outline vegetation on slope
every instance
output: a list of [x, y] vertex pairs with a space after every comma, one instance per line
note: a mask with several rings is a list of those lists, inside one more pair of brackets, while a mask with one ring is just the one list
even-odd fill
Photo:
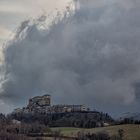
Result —
[[110, 134], [108, 135], [116, 135], [120, 129], [124, 130], [124, 140], [140, 140], [140, 125], [137, 125], [129, 124], [127, 125], [119, 125], [106, 127], [94, 128], [90, 129], [78, 128], [68, 127], [56, 128], [52, 128], [52, 130], [59, 130], [63, 135], [68, 136], [76, 136], [79, 131], [86, 133], [91, 132], [89, 133], [94, 133], [105, 132]]

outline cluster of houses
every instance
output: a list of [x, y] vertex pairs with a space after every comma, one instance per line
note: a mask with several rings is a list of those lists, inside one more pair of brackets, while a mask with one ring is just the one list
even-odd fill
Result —
[[89, 109], [87, 108], [83, 105], [51, 105], [51, 95], [44, 95], [42, 96], [37, 96], [30, 99], [29, 98], [29, 102], [27, 106], [28, 107], [23, 107], [22, 109], [20, 108], [15, 109], [14, 112], [14, 113], [18, 113], [22, 112], [27, 113], [38, 113], [36, 112], [43, 113], [60, 113], [71, 112], [86, 111]]

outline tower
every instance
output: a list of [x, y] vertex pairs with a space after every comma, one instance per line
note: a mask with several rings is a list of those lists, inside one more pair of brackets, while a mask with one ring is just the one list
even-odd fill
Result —
[[46, 109], [46, 108], [51, 106], [51, 95], [45, 94], [47, 95], [32, 97], [34, 98], [29, 99], [29, 103], [28, 103], [27, 107], [30, 111], [39, 110], [41, 111]]
[[41, 98], [44, 100], [44, 104], [47, 106], [51, 106], [51, 95], [47, 94], [48, 95], [45, 95]]

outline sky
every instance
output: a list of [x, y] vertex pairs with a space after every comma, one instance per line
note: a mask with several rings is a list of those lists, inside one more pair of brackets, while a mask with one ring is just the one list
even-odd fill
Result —
[[[44, 4], [48, 5], [47, 11], [56, 11], [56, 6], [59, 10], [66, 9], [67, 4], [62, 1], [50, 1], [37, 1], [37, 3], [25, 0], [25, 1], [13, 3], [13, 7], [7, 5], [7, 11], [2, 7], [2, 16], [5, 13], [10, 17], [11, 11], [9, 15], [8, 10], [13, 11], [12, 16], [15, 18], [7, 18], [3, 25], [1, 21], [1, 30], [7, 34], [6, 32], [11, 32], [15, 34], [15, 38], [8, 42], [2, 54], [3, 61], [0, 68], [1, 69], [0, 96], [1, 102], [0, 111], [7, 112], [13, 108], [18, 106], [22, 106], [27, 102], [30, 97], [47, 93], [52, 94], [52, 104], [83, 104], [91, 108], [110, 113], [111, 115], [116, 116], [119, 114], [127, 112], [138, 112], [140, 103], [140, 42], [139, 38], [140, 34], [140, 22], [139, 18], [140, 14], [140, 4], [139, 0], [78, 0], [77, 2], [75, 11], [71, 10], [66, 12], [63, 16], [57, 15], [52, 21], [49, 27], [45, 24], [51, 16], [47, 16], [49, 12], [44, 11]], [[27, 10], [20, 8], [19, 4], [27, 6]], [[18, 12], [14, 11], [18, 4]], [[3, 23], [6, 18], [2, 18]], [[43, 8], [43, 16], [41, 16], [42, 12]], [[34, 16], [34, 20], [30, 18]], [[9, 38], [3, 36], [2, 38]]]
[[50, 14], [55, 13], [57, 10], [60, 11], [63, 9], [65, 9], [67, 4], [68, 4], [72, 1], [68, 0], [35, 0], [37, 1], [31, 0], [0, 0], [0, 45], [1, 45], [6, 42], [9, 38], [13, 36], [16, 30], [20, 23], [26, 19], [33, 18], [35, 18], [39, 16], [43, 13]]
[[[67, 5], [69, 5], [71, 4], [71, 0], [49, 0], [35, 0], [37, 1], [31, 0], [0, 0], [0, 64], [1, 64], [3, 60], [2, 47], [5, 46], [6, 43], [13, 38], [17, 29], [24, 20], [33, 19], [37, 18], [43, 14], [54, 16], [57, 11], [61, 11], [60, 12], [66, 9]], [[5, 113], [10, 112], [14, 107], [14, 105], [10, 104], [11, 105], [6, 104], [5, 105], [3, 101], [1, 101], [0, 106], [0, 112], [4, 112]]]

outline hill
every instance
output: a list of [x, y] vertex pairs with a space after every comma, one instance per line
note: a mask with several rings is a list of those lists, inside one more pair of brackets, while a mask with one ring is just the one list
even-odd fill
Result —
[[129, 118], [135, 120], [140, 120], [140, 113], [132, 113], [128, 112], [123, 114], [122, 115], [120, 119]]
[[88, 129], [79, 128], [67, 127], [56, 128], [52, 128], [52, 130], [57, 130], [61, 131], [62, 134], [66, 136], [74, 136], [78, 133], [77, 132], [81, 131], [86, 133], [88, 132], [92, 133], [105, 132], [109, 133], [111, 135], [117, 134], [117, 133], [119, 129], [123, 129], [124, 131], [124, 140], [140, 140], [140, 125], [134, 125], [130, 124], [128, 125], [120, 125], [105, 127], [96, 128]]
[[81, 112], [76, 112], [58, 113], [38, 113], [15, 113], [8, 116], [12, 119], [13, 119], [26, 123], [30, 124], [35, 122], [39, 122], [41, 124], [45, 124], [46, 126], [55, 127], [72, 127], [89, 128], [99, 127], [103, 126], [110, 125], [115, 122], [114, 121], [108, 114], [100, 112], [94, 111], [85, 111], [83, 112], [79, 111]]

